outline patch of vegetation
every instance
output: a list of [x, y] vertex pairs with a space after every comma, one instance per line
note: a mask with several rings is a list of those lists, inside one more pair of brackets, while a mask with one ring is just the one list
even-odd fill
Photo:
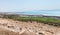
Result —
[[10, 16], [5, 15], [4, 18], [14, 19], [15, 20], [28, 22], [28, 21], [32, 22], [33, 21], [40, 22], [46, 24], [47, 24], [55, 26], [60, 26], [60, 20], [58, 19], [50, 18], [38, 17], [24, 17], [13, 15], [8, 15]]

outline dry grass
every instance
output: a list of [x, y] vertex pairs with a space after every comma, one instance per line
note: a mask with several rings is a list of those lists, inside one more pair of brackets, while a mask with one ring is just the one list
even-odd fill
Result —
[[7, 30], [1, 30], [0, 28], [0, 35], [19, 35], [19, 33]]

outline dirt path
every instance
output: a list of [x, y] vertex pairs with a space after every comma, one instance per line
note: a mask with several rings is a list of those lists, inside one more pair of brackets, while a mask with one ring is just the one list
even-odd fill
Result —
[[[25, 22], [17, 21], [10, 19], [6, 19], [0, 18], [0, 31], [5, 30], [12, 31], [16, 33], [18, 33], [18, 35], [60, 35], [60, 28], [52, 26], [47, 25], [42, 23], [32, 22], [33, 23], [29, 22]], [[0, 33], [1, 35], [1, 31]]]

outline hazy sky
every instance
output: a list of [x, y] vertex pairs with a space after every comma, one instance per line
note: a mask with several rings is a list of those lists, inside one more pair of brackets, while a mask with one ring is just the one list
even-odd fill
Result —
[[23, 12], [21, 11], [25, 11], [38, 10], [51, 10], [56, 9], [60, 9], [60, 0], [0, 0], [0, 11], [3, 12], [8, 12], [12, 11], [11, 12], [16, 11]]

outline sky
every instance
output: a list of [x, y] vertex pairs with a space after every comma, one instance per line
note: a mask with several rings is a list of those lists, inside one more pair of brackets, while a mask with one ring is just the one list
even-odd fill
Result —
[[21, 12], [26, 11], [39, 10], [55, 10], [53, 9], [57, 10], [55, 9], [60, 9], [60, 0], [0, 0], [0, 12]]

